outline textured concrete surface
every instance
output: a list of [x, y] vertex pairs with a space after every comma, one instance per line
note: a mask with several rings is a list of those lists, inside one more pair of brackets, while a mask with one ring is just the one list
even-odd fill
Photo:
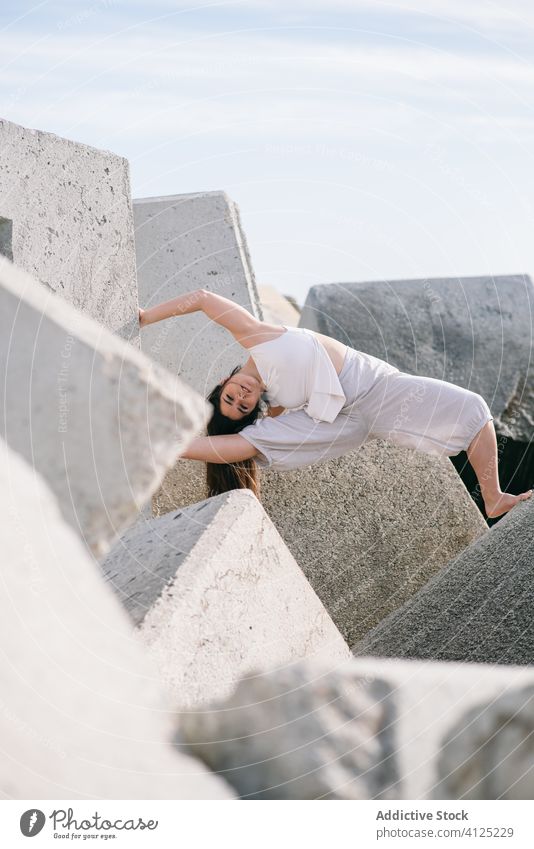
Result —
[[139, 629], [142, 641], [149, 648], [155, 667], [182, 707], [195, 706], [227, 695], [238, 678], [253, 668], [267, 669], [280, 667], [306, 656], [320, 658], [334, 667], [350, 655], [347, 646], [255, 496], [248, 490], [227, 493], [157, 519], [141, 521], [118, 541], [103, 564], [104, 573]]
[[202, 429], [208, 409], [204, 401], [129, 344], [103, 328], [46, 289], [7, 260], [0, 258], [0, 376], [3, 388], [0, 418], [0, 431], [10, 446], [35, 466], [57, 496], [64, 517], [84, 538], [98, 556], [104, 554], [114, 536], [134, 519], [159, 484], [164, 473], [193, 435]]
[[[309, 661], [269, 675], [248, 676], [228, 701], [213, 704], [212, 709], [180, 716], [179, 738], [184, 751], [193, 751], [213, 769], [221, 772], [243, 798], [385, 798], [415, 799], [480, 798], [479, 780], [486, 764], [492, 769], [499, 755], [511, 755], [482, 785], [485, 798], [497, 798], [503, 791], [506, 798], [531, 798], [534, 789], [531, 765], [532, 701], [534, 670], [471, 664], [435, 663], [359, 658], [331, 671]], [[442, 783], [448, 764], [458, 771], [452, 786], [462, 793], [451, 793], [451, 785]], [[450, 743], [458, 732], [468, 757], [462, 770], [460, 745], [451, 750]], [[477, 742], [488, 741], [490, 749], [476, 751]], [[520, 713], [512, 719], [513, 705]], [[510, 727], [505, 726], [506, 717], [512, 721]]]
[[127, 160], [110, 152], [96, 149], [61, 137], [0, 120], [0, 214], [7, 223], [3, 227], [0, 218], [0, 252], [43, 283], [47, 289], [56, 293], [86, 314], [138, 346], [138, 309], [132, 208]]
[[355, 348], [388, 361], [402, 371], [424, 375], [458, 384], [482, 395], [490, 405], [498, 433], [525, 443], [534, 437], [534, 374], [531, 354], [532, 316], [534, 309], [534, 286], [527, 274], [506, 276], [384, 281], [319, 285], [310, 288], [299, 326], [310, 328], [340, 339]]
[[[133, 200], [139, 300], [144, 308], [200, 288], [205, 288], [238, 303], [261, 319], [262, 313], [251, 262], [237, 206], [222, 190]], [[204, 398], [214, 386], [236, 366], [246, 363], [246, 353], [227, 331], [199, 312], [182, 317], [177, 317], [145, 327], [141, 333], [141, 349], [150, 357], [181, 378]], [[181, 487], [182, 470], [177, 466], [167, 472], [166, 487]]]
[[464, 714], [446, 736], [438, 761], [438, 775], [441, 780], [434, 789], [434, 799], [519, 799], [531, 801], [534, 797], [534, 685], [520, 689], [514, 689], [489, 702], [478, 704]]
[[532, 614], [534, 599], [534, 541], [532, 535], [534, 516], [534, 501], [526, 501], [516, 506], [495, 526], [456, 557], [403, 606], [384, 620], [355, 647], [356, 654], [509, 664], [534, 664], [534, 621]]
[[300, 313], [290, 301], [273, 286], [263, 285], [258, 287], [259, 295], [263, 312], [264, 321], [275, 324], [281, 324], [285, 326], [298, 326], [300, 318]]
[[[206, 192], [134, 200], [134, 211], [139, 301], [144, 308], [200, 288], [205, 288], [238, 303], [261, 318], [261, 309], [245, 238], [236, 204], [222, 191]], [[245, 362], [246, 354], [229, 333], [202, 314], [197, 313], [171, 319], [144, 328], [141, 335], [142, 349], [155, 360], [178, 375], [189, 385], [205, 397], [217, 382], [237, 365]]]
[[160, 799], [227, 798], [232, 795], [226, 783], [207, 772], [201, 763], [177, 753], [171, 745], [175, 724], [174, 706], [164, 693], [124, 611], [102, 579], [99, 568], [62, 517], [55, 498], [39, 476], [17, 455], [0, 442], [0, 500], [4, 526], [2, 544], [2, 615], [0, 619], [0, 639], [4, 648], [0, 662], [0, 732], [3, 753], [0, 759], [0, 794], [3, 799]]
[[310, 667], [300, 664], [276, 672], [251, 676], [241, 681], [232, 696], [211, 711], [190, 712], [179, 717], [181, 740], [191, 744], [190, 749], [213, 769], [225, 775], [242, 799], [395, 799], [398, 779], [394, 750], [394, 706], [389, 687], [380, 680], [356, 680], [350, 672], [321, 670], [315, 663]]
[[[338, 460], [286, 473], [261, 472], [261, 496], [264, 507], [344, 637], [351, 646], [386, 616], [415, 594], [434, 574], [487, 530], [482, 518], [450, 462], [378, 440], [371, 440], [359, 450]], [[181, 474], [180, 486], [175, 476], [173, 487], [166, 479], [156, 499], [156, 511], [163, 513], [204, 497], [204, 466], [200, 463], [181, 461], [177, 467]]]

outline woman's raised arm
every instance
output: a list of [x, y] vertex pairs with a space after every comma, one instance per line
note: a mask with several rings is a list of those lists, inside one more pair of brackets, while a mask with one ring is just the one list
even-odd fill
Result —
[[265, 324], [257, 319], [243, 307], [228, 299], [204, 289], [200, 289], [178, 296], [171, 300], [148, 309], [139, 311], [139, 320], [141, 327], [168, 318], [192, 313], [198, 311], [202, 311], [212, 320], [225, 328], [245, 347], [255, 344], [258, 338], [258, 332], [265, 333]]
[[237, 434], [200, 437], [193, 440], [185, 451], [179, 456], [184, 459], [200, 460], [211, 463], [224, 464], [242, 461], [254, 457], [259, 452], [252, 444]]

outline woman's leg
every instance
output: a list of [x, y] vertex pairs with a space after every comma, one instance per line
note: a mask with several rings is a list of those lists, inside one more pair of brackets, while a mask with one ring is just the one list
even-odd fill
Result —
[[482, 396], [453, 384], [435, 379], [400, 373], [379, 382], [361, 403], [370, 422], [372, 434], [410, 448], [442, 456], [454, 456], [465, 450], [478, 479], [488, 518], [494, 518], [507, 512], [520, 501], [530, 497], [532, 490], [520, 495], [513, 495], [501, 492], [498, 475], [497, 441], [489, 407]]
[[494, 518], [502, 515], [507, 512], [520, 501], [530, 498], [533, 490], [517, 495], [503, 493], [500, 488], [498, 469], [497, 441], [493, 421], [488, 421], [475, 437], [467, 449], [467, 456], [476, 474], [484, 502], [486, 513], [489, 518]]

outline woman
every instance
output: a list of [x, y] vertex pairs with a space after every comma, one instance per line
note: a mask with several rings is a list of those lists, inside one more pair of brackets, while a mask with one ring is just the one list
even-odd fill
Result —
[[140, 327], [171, 317], [201, 311], [232, 334], [235, 340], [251, 354], [244, 366], [238, 367], [215, 387], [208, 397], [215, 410], [208, 427], [208, 436], [195, 439], [181, 457], [208, 463], [208, 484], [210, 495], [245, 486], [257, 491], [256, 464], [283, 471], [340, 456], [360, 446], [369, 438], [384, 438], [404, 446], [439, 456], [454, 456], [464, 449], [476, 474], [488, 517], [498, 517], [532, 494], [532, 490], [515, 496], [501, 491], [498, 477], [497, 444], [491, 413], [482, 396], [447, 382], [403, 373], [386, 362], [353, 349], [332, 338], [309, 330], [260, 322], [240, 305], [201, 288], [139, 313]]

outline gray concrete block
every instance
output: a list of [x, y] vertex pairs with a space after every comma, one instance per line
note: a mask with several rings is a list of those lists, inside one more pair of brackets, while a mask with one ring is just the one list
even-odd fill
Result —
[[532, 317], [534, 309], [534, 289], [532, 281], [527, 275], [503, 275], [490, 277], [444, 278], [328, 284], [315, 286], [310, 289], [301, 317], [300, 325], [335, 337], [357, 349], [386, 360], [401, 370], [452, 382], [482, 395], [490, 406], [498, 432], [515, 440], [529, 442], [534, 435], [534, 375], [531, 355]]
[[519, 689], [512, 689], [489, 702], [480, 703], [468, 710], [448, 732], [443, 742], [437, 765], [439, 782], [434, 789], [433, 796], [437, 799], [519, 799], [531, 801], [534, 796], [534, 685]]
[[385, 619], [355, 647], [355, 653], [363, 655], [480, 662], [503, 664], [532, 664], [534, 660], [533, 580], [534, 568], [532, 528], [534, 517], [534, 502], [526, 501], [517, 505], [502, 520], [453, 559], [404, 605]]
[[138, 309], [132, 208], [127, 160], [110, 152], [96, 149], [61, 137], [0, 120], [0, 253], [41, 281], [44, 286], [102, 324], [138, 346]]
[[232, 793], [222, 780], [208, 773], [201, 763], [178, 753], [171, 744], [175, 726], [174, 705], [162, 689], [124, 611], [102, 579], [100, 571], [75, 533], [64, 521], [55, 498], [40, 476], [0, 441], [0, 503], [4, 526], [2, 545], [2, 615], [0, 619], [0, 639], [4, 648], [0, 661], [0, 735], [3, 743], [0, 764], [0, 793], [3, 799], [158, 799], [230, 798]]
[[0, 434], [42, 474], [58, 499], [66, 521], [79, 532], [97, 555], [105, 554], [112, 539], [134, 518], [159, 484], [165, 472], [193, 435], [201, 430], [209, 409], [203, 400], [136, 349], [85, 316], [7, 261], [0, 257], [0, 376], [3, 388], [3, 400], [0, 416]]
[[141, 640], [150, 652], [154, 665], [180, 705], [190, 707], [228, 695], [237, 679], [252, 668], [269, 669], [287, 665], [306, 656], [320, 658], [334, 667], [350, 655], [349, 649], [255, 496], [248, 489], [228, 493], [156, 519], [140, 521], [119, 540], [103, 563], [104, 574], [138, 627]]
[[394, 724], [393, 701], [389, 687], [381, 680], [356, 680], [342, 670], [324, 670], [316, 665], [297, 664], [286, 669], [264, 674], [252, 675], [240, 681], [230, 699], [200, 713], [192, 711], [179, 716], [179, 742], [183, 741], [211, 768], [225, 775], [242, 799], [395, 799], [398, 782], [392, 729]]
[[[337, 460], [285, 473], [266, 471], [261, 474], [261, 498], [266, 511], [346, 640], [351, 646], [385, 617], [414, 595], [425, 583], [454, 557], [488, 531], [483, 519], [449, 461], [404, 448], [379, 440], [372, 440], [357, 451]], [[180, 474], [179, 486], [175, 475], [171, 482], [166, 478], [156, 498], [155, 508], [160, 514], [205, 497], [203, 464], [182, 460], [176, 467]]]
[[298, 326], [300, 318], [300, 312], [290, 300], [279, 292], [274, 286], [262, 285], [258, 289], [265, 321], [274, 324], [280, 324], [287, 327], [292, 326]]
[[[532, 799], [534, 780], [531, 764], [533, 670], [472, 664], [436, 663], [358, 658], [332, 671], [310, 661], [267, 675], [247, 676], [228, 700], [213, 704], [210, 708], [180, 716], [178, 740], [186, 751], [193, 751], [213, 769], [221, 771], [242, 798], [367, 798], [432, 799], [489, 798]], [[455, 772], [452, 784], [444, 781], [444, 771], [450, 766]], [[459, 733], [454, 752], [450, 744]], [[461, 743], [466, 756], [461, 762]], [[505, 762], [498, 762], [499, 755], [507, 757]]]
[[[250, 259], [236, 204], [222, 190], [134, 200], [134, 211], [139, 301], [145, 308], [199, 288], [206, 288], [238, 303], [261, 319], [261, 309]], [[186, 383], [205, 397], [217, 382], [237, 365], [245, 362], [246, 354], [229, 333], [202, 314], [192, 314], [185, 317], [178, 317], [143, 328], [141, 336], [142, 349], [151, 357], [181, 377]]]

